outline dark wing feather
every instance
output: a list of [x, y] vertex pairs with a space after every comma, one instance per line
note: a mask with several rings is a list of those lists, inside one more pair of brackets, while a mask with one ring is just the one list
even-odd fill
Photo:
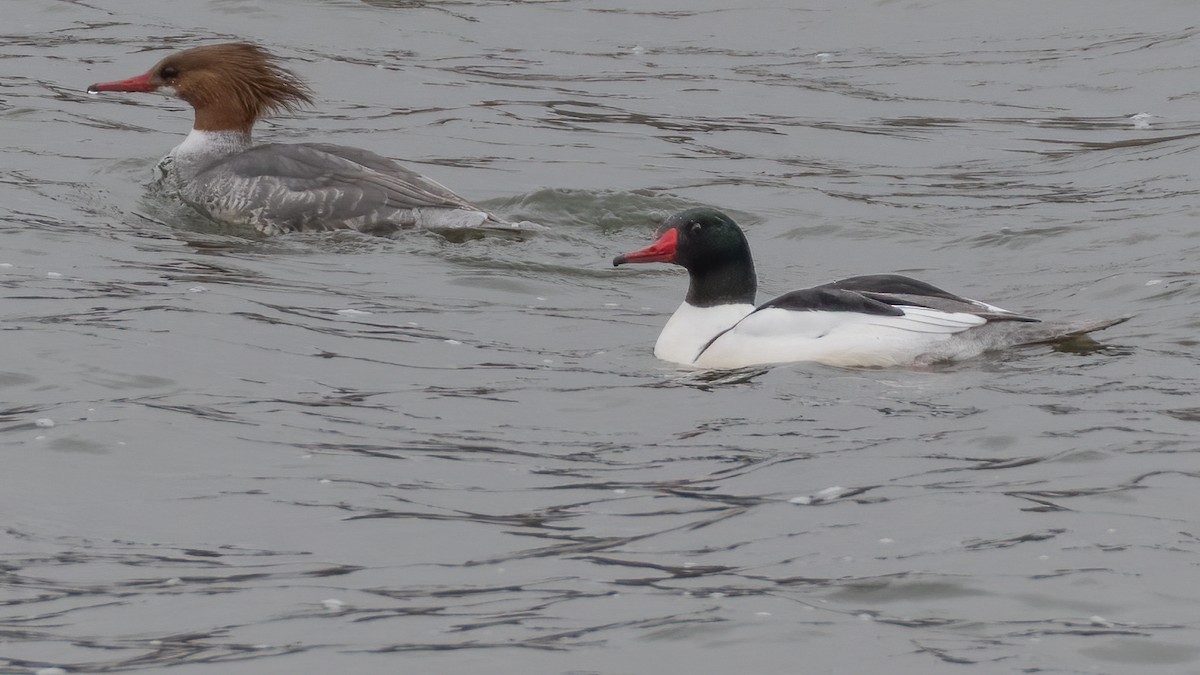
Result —
[[834, 287], [831, 284], [812, 288], [789, 292], [756, 307], [755, 312], [770, 308], [778, 308], [796, 311], [838, 311], [893, 316], [902, 316], [904, 312], [890, 304], [873, 298], [861, 293]]
[[852, 291], [934, 297], [969, 302], [969, 300], [953, 294], [925, 282], [901, 275], [887, 274], [877, 274], [852, 277], [829, 283], [822, 286]]
[[957, 295], [922, 281], [899, 275], [882, 274], [851, 277], [824, 285], [817, 288], [834, 288], [857, 292], [866, 297], [891, 305], [899, 306], [906, 305], [925, 307], [941, 311], [969, 313], [990, 320], [1036, 322], [1040, 320], [1000, 309], [984, 303]]

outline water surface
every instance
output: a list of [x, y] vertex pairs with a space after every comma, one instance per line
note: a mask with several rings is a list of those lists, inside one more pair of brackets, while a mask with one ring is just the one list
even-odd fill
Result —
[[[1197, 30], [1191, 3], [891, 2], [729, 3], [218, 1], [192, 3], [4, 2], [0, 44], [0, 287], [3, 316], [1, 512], [0, 672], [344, 673], [959, 672], [1200, 672], [1197, 584], [1198, 319]], [[550, 225], [543, 236], [451, 239], [423, 232], [385, 239], [346, 233], [265, 238], [209, 224], [145, 191], [153, 163], [185, 134], [191, 116], [181, 103], [149, 95], [86, 97], [87, 84], [139, 74], [171, 49], [235, 39], [255, 40], [286, 58], [320, 95], [314, 110], [261, 125], [260, 139], [341, 142], [395, 157], [506, 216]], [[753, 244], [764, 296], [853, 274], [899, 271], [1027, 314], [1072, 319], [1135, 315], [1091, 348], [1018, 350], [930, 370], [852, 370], [802, 364], [722, 374], [684, 372], [652, 358], [652, 342], [687, 285], [680, 269], [610, 269], [612, 255], [646, 245], [664, 215], [700, 203], [735, 213]]]

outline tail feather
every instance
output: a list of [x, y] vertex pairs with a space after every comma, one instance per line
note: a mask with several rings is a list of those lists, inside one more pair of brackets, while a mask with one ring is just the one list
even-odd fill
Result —
[[1116, 318], [1074, 323], [1053, 323], [1015, 324], [1020, 328], [1014, 332], [1013, 338], [1019, 341], [1013, 343], [1014, 345], [1048, 343], [1073, 338], [1109, 328], [1127, 321], [1133, 317], [1125, 316]]
[[1119, 318], [1073, 323], [1002, 321], [992, 321], [960, 333], [937, 345], [916, 359], [917, 365], [925, 365], [942, 361], [957, 360], [974, 357], [988, 351], [1027, 345], [1064, 342], [1123, 323], [1132, 317], [1127, 316]]

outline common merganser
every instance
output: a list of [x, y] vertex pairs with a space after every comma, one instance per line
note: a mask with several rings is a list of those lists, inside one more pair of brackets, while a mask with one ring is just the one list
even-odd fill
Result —
[[646, 248], [615, 257], [612, 264], [667, 262], [685, 267], [691, 280], [685, 300], [667, 322], [655, 345], [654, 356], [666, 361], [709, 369], [728, 369], [783, 362], [810, 361], [829, 365], [876, 367], [922, 365], [977, 356], [987, 350], [1062, 340], [1119, 324], [1130, 317], [1074, 324], [1044, 322], [988, 304], [955, 295], [922, 281], [891, 274], [859, 276], [785, 294], [755, 307], [757, 280], [748, 242], [739, 226], [725, 214], [710, 208], [694, 208], [672, 215], [660, 229], [658, 241]]
[[194, 126], [186, 138], [157, 164], [158, 180], [181, 199], [217, 221], [249, 225], [266, 234], [343, 229], [385, 234], [404, 228], [516, 227], [477, 207], [440, 184], [403, 167], [392, 160], [363, 149], [322, 143], [252, 145], [251, 130], [258, 118], [280, 110], [292, 111], [312, 102], [311, 90], [299, 77], [279, 64], [275, 56], [253, 44], [233, 43], [192, 48], [165, 57], [146, 73], [126, 80], [91, 85], [87, 92], [159, 92], [182, 99], [194, 108]]

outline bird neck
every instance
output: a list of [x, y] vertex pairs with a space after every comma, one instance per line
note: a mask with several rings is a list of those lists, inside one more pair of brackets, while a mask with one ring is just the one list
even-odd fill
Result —
[[716, 265], [707, 266], [702, 270], [689, 270], [690, 281], [686, 302], [696, 307], [708, 307], [726, 304], [754, 304], [757, 288], [757, 281], [753, 262], [748, 258], [739, 259], [735, 258]]

